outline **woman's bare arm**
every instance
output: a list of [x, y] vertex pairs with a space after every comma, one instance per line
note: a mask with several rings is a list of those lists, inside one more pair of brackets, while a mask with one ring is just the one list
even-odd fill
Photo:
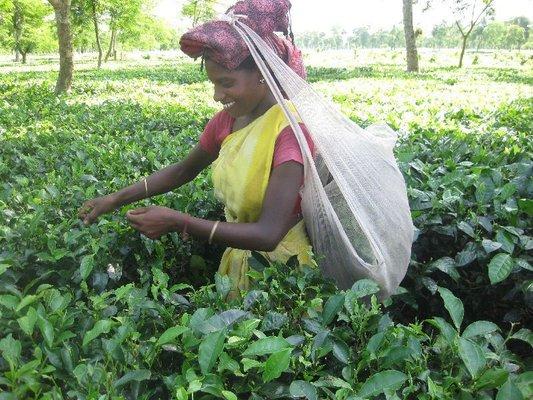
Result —
[[[258, 221], [254, 223], [230, 223], [220, 222], [213, 237], [213, 241], [234, 248], [262, 251], [273, 251], [290, 229], [297, 221], [297, 216], [293, 215], [294, 208], [303, 177], [303, 166], [299, 163], [291, 161], [282, 164], [273, 169], [265, 195], [262, 212]], [[208, 239], [215, 222], [187, 216], [176, 211], [159, 207], [150, 207], [129, 212], [127, 216], [132, 226], [144, 234], [154, 239], [170, 231], [182, 231], [184, 224], [188, 221], [187, 231], [196, 237]]]
[[[191, 151], [186, 158], [182, 161], [165, 168], [147, 177], [147, 184], [145, 188], [144, 180], [136, 183], [109, 195], [93, 199], [88, 201], [83, 204], [79, 211], [79, 217], [83, 219], [85, 224], [91, 224], [101, 215], [123, 206], [145, 198], [164, 193], [179, 187], [189, 182], [217, 158], [205, 151], [198, 144]], [[148, 188], [148, 194], [145, 192]]]

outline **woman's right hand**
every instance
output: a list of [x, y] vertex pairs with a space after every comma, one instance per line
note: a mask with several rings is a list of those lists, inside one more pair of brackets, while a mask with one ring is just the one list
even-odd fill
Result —
[[78, 216], [83, 220], [85, 225], [89, 225], [96, 221], [99, 216], [114, 210], [116, 208], [116, 204], [114, 199], [111, 194], [86, 201], [79, 210]]

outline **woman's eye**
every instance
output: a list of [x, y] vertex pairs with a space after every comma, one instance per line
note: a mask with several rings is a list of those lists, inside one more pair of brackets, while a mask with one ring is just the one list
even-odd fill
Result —
[[222, 87], [227, 89], [232, 87], [234, 85], [231, 83], [224, 83], [223, 82]]

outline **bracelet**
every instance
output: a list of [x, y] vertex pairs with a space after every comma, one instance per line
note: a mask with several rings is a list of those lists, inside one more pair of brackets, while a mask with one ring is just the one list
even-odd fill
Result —
[[212, 240], [215, 232], [217, 228], [220, 221], [216, 221], [213, 226], [209, 237], [208, 244], [212, 244]]
[[144, 178], [145, 195], [147, 198], [148, 196], [148, 191], [147, 178]]
[[185, 222], [181, 233], [181, 237], [183, 241], [187, 241], [189, 237], [189, 235], [187, 231], [187, 228], [190, 221], [190, 216], [187, 214], [183, 214], [184, 216]]

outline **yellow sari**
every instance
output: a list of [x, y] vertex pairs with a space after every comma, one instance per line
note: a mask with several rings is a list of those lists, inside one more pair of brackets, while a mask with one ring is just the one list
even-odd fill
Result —
[[[255, 222], [259, 219], [265, 194], [270, 177], [276, 139], [282, 130], [289, 125], [280, 106], [276, 104], [258, 118], [245, 127], [228, 135], [222, 143], [218, 159], [214, 162], [212, 173], [215, 195], [225, 206], [225, 214], [227, 222], [244, 223], [250, 223]], [[301, 265], [316, 265], [312, 257], [312, 249], [305, 230], [304, 221], [299, 221], [285, 236], [273, 252], [259, 252], [270, 261], [276, 261], [285, 262], [292, 256], [296, 255]], [[228, 298], [238, 297], [240, 291], [249, 289], [249, 278], [247, 274], [249, 269], [248, 260], [252, 251], [232, 248], [227, 248], [222, 257], [218, 272], [222, 275], [228, 275], [232, 284], [232, 289]]]

